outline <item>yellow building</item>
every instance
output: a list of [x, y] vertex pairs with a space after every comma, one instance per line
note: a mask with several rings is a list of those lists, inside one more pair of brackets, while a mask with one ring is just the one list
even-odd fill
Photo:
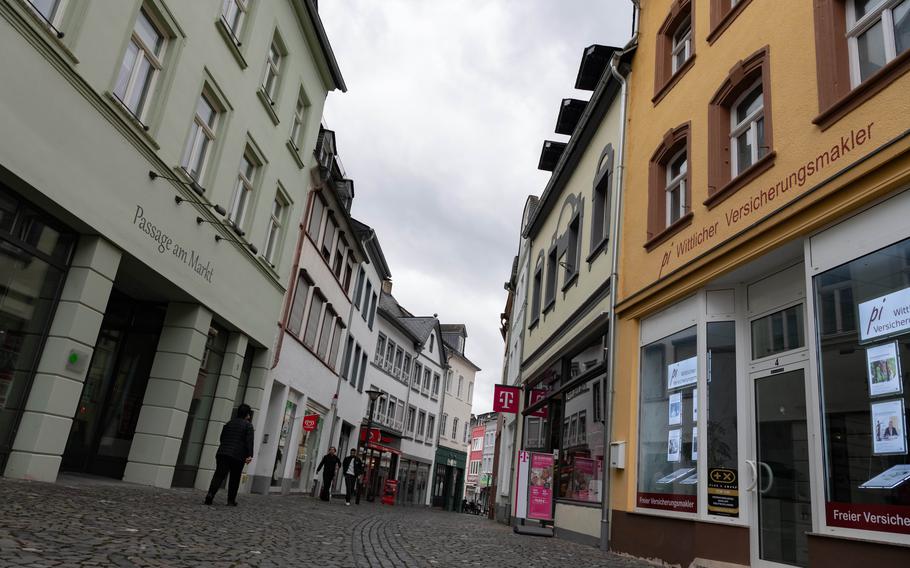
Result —
[[910, 557], [910, 484], [906, 408], [910, 403], [910, 158], [910, 1], [817, 0], [812, 2], [650, 0], [641, 6], [637, 47], [629, 80], [628, 136], [625, 150], [613, 433], [612, 440], [626, 442], [626, 467], [611, 469], [612, 549], [689, 566], [695, 558], [744, 565], [799, 566], [905, 565]]

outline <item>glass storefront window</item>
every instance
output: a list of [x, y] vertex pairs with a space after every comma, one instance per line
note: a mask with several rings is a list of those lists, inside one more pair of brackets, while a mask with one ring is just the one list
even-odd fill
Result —
[[595, 419], [602, 375], [566, 392], [563, 398], [563, 417], [562, 442], [557, 473], [558, 483], [557, 498], [594, 503], [601, 503], [602, 486], [604, 430], [603, 424]]
[[910, 240], [905, 240], [818, 275], [814, 280], [816, 307], [819, 323], [819, 366], [824, 442], [827, 524], [832, 526], [906, 534], [910, 533], [910, 462], [908, 447], [906, 407], [910, 404], [910, 330]]
[[[708, 470], [708, 487], [719, 491], [709, 491], [708, 513], [713, 515], [739, 517], [738, 497], [724, 493], [738, 488], [729, 481], [738, 478], [737, 393], [735, 322], [723, 322], [708, 322], [706, 326], [707, 362], [706, 384], [707, 388], [706, 429], [706, 463]], [[692, 417], [695, 424], [698, 416], [697, 392], [694, 392]]]
[[805, 346], [803, 314], [803, 305], [799, 304], [752, 321], [752, 359], [759, 359]]
[[697, 511], [696, 495], [697, 483], [697, 447], [693, 444], [697, 437], [697, 421], [693, 419], [693, 406], [698, 378], [696, 326], [684, 330], [642, 347], [639, 440], [638, 506], [692, 513]]

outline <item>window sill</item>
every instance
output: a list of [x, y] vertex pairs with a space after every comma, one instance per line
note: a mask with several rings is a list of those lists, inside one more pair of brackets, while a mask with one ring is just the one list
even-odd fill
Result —
[[273, 124], [277, 126], [280, 122], [279, 118], [275, 110], [275, 104], [260, 87], [257, 91], [257, 97], [263, 105]]
[[228, 28], [223, 19], [219, 17], [216, 21], [215, 25], [241, 69], [246, 69], [248, 65], [240, 49], [242, 44], [233, 34]]
[[541, 312], [545, 315], [554, 308], [556, 302], [555, 295], [554, 298], [550, 299], [544, 307], [543, 312]]
[[562, 292], [564, 293], [578, 281], [579, 275], [578, 270], [566, 279], [566, 280], [562, 287]]
[[649, 252], [664, 242], [670, 237], [689, 225], [690, 225], [694, 217], [694, 215], [691, 211], [646, 241], [643, 246]]
[[257, 258], [264, 269], [276, 279], [276, 280], [280, 280], [280, 276], [277, 270], [277, 265], [274, 265], [268, 261], [265, 257], [261, 255], [257, 255]]
[[693, 66], [696, 54], [693, 52], [683, 65], [664, 82], [662, 86], [657, 89], [652, 99], [652, 103], [656, 106], [666, 95], [682, 78], [688, 71]]
[[539, 324], [540, 318], [539, 316], [536, 316], [530, 323], [528, 327], [529, 331], [533, 329]]
[[707, 36], [706, 39], [711, 46], [714, 43], [732, 23], [745, 8], [750, 4], [751, 0], [741, 0], [738, 4], [726, 12], [717, 22]]
[[819, 126], [822, 131], [827, 130], [842, 118], [866, 102], [910, 70], [910, 50], [903, 53], [884, 66], [877, 72], [831, 105], [812, 120], [813, 124]]
[[600, 254], [605, 250], [606, 246], [609, 241], [609, 237], [605, 237], [594, 246], [586, 259], [587, 264], [592, 264]]
[[34, 12], [32, 8], [26, 5], [26, 0], [22, 0], [19, 2], [9, 2], [10, 7], [20, 15], [30, 28], [44, 39], [46, 44], [50, 46], [53, 51], [74, 66], [79, 63], [79, 60], [71, 50], [64, 39], [66, 37], [65, 33], [61, 38], [62, 31], [56, 28], [50, 23]]
[[299, 150], [290, 139], [286, 141], [286, 145], [299, 169], [304, 169], [305, 165], [301, 156]]
[[734, 178], [719, 188], [702, 203], [710, 210], [725, 200], [746, 185], [771, 168], [775, 163], [776, 152], [772, 150], [758, 161]]
[[126, 122], [134, 133], [156, 151], [160, 150], [160, 146], [154, 138], [149, 132], [150, 126], [140, 121], [132, 112], [128, 110], [118, 98], [112, 92], [104, 91], [104, 100], [108, 106]]

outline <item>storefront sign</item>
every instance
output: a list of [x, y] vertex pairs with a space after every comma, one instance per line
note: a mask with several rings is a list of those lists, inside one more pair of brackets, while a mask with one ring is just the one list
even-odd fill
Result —
[[552, 511], [554, 455], [542, 453], [530, 453], [530, 460], [528, 502], [528, 518], [539, 520], [553, 520]]
[[904, 534], [910, 534], [910, 507], [887, 505], [851, 504], [834, 502], [826, 504], [826, 515], [828, 525], [856, 529]]
[[709, 468], [708, 473], [707, 491], [708, 503], [708, 513], [713, 515], [729, 517], [739, 517], [738, 475], [736, 470], [725, 468]]
[[910, 287], [905, 289], [858, 304], [860, 344], [879, 338], [898, 335], [910, 332]]
[[[378, 428], [371, 428], [369, 431], [369, 443], [373, 444], [377, 444], [383, 442], [381, 430]], [[360, 438], [361, 441], [366, 441], [366, 429], [361, 429]]]
[[[532, 406], [545, 398], [547, 391], [542, 389], [532, 389], [530, 393], [530, 399], [529, 406]], [[548, 414], [548, 409], [546, 405], [543, 406], [529, 415], [535, 417], [547, 418]]]
[[214, 266], [210, 260], [203, 262], [198, 252], [193, 249], [181, 245], [145, 216], [145, 211], [141, 205], [137, 205], [133, 222], [137, 229], [148, 236], [154, 243], [159, 254], [169, 254], [179, 261], [186, 265], [207, 282], [212, 283]]
[[304, 416], [303, 421], [302, 427], [304, 431], [309, 432], [314, 431], [317, 427], [319, 419], [319, 414], [313, 414]]
[[637, 505], [644, 508], [659, 509], [690, 513], [695, 513], [697, 510], [696, 495], [688, 495], [638, 492], [637, 497]]
[[668, 365], [668, 390], [671, 390], [695, 383], [697, 382], [697, 356]]
[[493, 411], [516, 414], [518, 411], [518, 405], [520, 393], [520, 388], [516, 387], [501, 385], [494, 385], [494, 392]]

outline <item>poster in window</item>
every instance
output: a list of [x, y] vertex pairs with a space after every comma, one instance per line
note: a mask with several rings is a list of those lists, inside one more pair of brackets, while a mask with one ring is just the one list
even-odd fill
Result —
[[693, 462], [698, 460], [698, 428], [693, 426], [692, 431], [691, 456], [691, 459]]
[[568, 498], [592, 502], [599, 501], [599, 486], [595, 480], [598, 461], [587, 458], [576, 457], [570, 483]]
[[553, 454], [532, 453], [530, 457], [529, 488], [528, 493], [528, 519], [552, 520], [553, 469], [554, 463], [554, 458]]
[[681, 454], [681, 429], [674, 429], [669, 431], [667, 453], [667, 462], [679, 462]]
[[692, 390], [692, 418], [693, 422], [697, 422], [698, 418], [698, 388]]
[[682, 392], [678, 392], [670, 395], [669, 399], [668, 422], [669, 425], [677, 425], [681, 424], [682, 412]]
[[697, 356], [696, 356], [671, 364], [667, 367], [668, 377], [668, 390], [673, 390], [688, 385], [693, 384], [697, 382]]
[[871, 404], [873, 449], [874, 455], [897, 454], [907, 454], [906, 426], [904, 418], [904, 404], [902, 399], [896, 399]]
[[866, 349], [867, 367], [867, 373], [870, 396], [874, 397], [902, 392], [902, 386], [898, 348], [898, 342], [892, 342], [881, 345], [873, 346]]

